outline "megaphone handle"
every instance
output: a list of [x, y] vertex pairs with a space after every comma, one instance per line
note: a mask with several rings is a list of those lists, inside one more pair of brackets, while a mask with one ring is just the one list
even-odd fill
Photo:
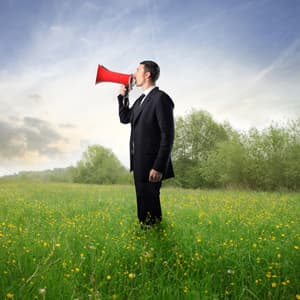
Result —
[[135, 83], [135, 79], [131, 76], [129, 82], [129, 84], [125, 86], [126, 90], [124, 95], [123, 98], [123, 102], [125, 107], [129, 107], [129, 96], [128, 98], [129, 92], [132, 88]]
[[129, 86], [124, 87], [126, 88], [125, 93], [123, 97], [123, 104], [125, 107], [129, 107], [129, 96], [128, 98], [129, 92]]
[[125, 86], [126, 90], [124, 96], [125, 99], [127, 97], [128, 99], [129, 91], [129, 87], [130, 89], [129, 85], [127, 85]]
[[124, 96], [123, 99], [123, 103], [124, 107], [128, 108], [129, 106], [129, 98]]

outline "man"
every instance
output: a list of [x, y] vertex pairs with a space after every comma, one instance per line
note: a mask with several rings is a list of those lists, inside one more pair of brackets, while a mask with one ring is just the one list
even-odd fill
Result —
[[142, 226], [146, 226], [160, 223], [162, 219], [162, 215], [160, 201], [160, 195], [161, 181], [168, 178], [174, 177], [174, 173], [170, 156], [174, 139], [174, 121], [173, 112], [174, 104], [170, 97], [156, 86], [156, 82], [160, 74], [160, 68], [154, 61], [142, 61], [133, 76], [137, 87], [141, 87], [143, 91], [142, 96], [137, 99], [130, 109], [129, 106], [127, 86], [121, 86], [118, 98], [119, 104], [119, 115], [121, 124], [131, 123], [130, 152], [130, 170], [133, 170], [137, 202], [137, 210], [138, 218]]

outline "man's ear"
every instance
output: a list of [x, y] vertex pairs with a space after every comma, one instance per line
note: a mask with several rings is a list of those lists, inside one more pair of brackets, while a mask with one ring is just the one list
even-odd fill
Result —
[[150, 79], [151, 78], [151, 74], [148, 70], [148, 72], [145, 72], [146, 79]]

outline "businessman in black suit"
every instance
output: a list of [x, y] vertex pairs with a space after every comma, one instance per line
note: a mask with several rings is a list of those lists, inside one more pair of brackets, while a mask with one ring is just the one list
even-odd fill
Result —
[[174, 173], [170, 156], [174, 139], [174, 121], [173, 112], [174, 104], [171, 98], [167, 94], [156, 87], [156, 82], [160, 74], [160, 68], [154, 61], [142, 61], [133, 76], [137, 87], [142, 87], [143, 93], [130, 108], [127, 93], [127, 87], [121, 86], [118, 98], [119, 104], [119, 112], [120, 122], [126, 124], [131, 123], [130, 150], [130, 170], [133, 170], [137, 202], [137, 210], [138, 218], [142, 226], [148, 227], [161, 222], [162, 218], [160, 199], [160, 190], [162, 180], [169, 178], [174, 177]]

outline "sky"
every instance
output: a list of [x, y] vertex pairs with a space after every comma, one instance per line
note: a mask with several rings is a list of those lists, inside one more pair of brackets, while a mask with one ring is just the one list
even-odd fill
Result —
[[[120, 85], [106, 82], [95, 85], [97, 67], [99, 63], [110, 70], [128, 74], [134, 73], [139, 63], [147, 59], [155, 60], [161, 67], [161, 75], [157, 85], [171, 96], [175, 104], [174, 117], [185, 116], [194, 109], [208, 111], [217, 122], [227, 121], [237, 130], [246, 131], [253, 127], [262, 129], [274, 122], [279, 122], [300, 117], [300, 0], [199, 0], [195, 1], [163, 0], [63, 0], [0, 0], [0, 175], [12, 174], [24, 170], [42, 170], [75, 166], [88, 146], [98, 144], [112, 150], [124, 166], [129, 167], [129, 144], [130, 126], [119, 123], [117, 99]], [[130, 96], [131, 105], [141, 93], [140, 88], [134, 88]]]

